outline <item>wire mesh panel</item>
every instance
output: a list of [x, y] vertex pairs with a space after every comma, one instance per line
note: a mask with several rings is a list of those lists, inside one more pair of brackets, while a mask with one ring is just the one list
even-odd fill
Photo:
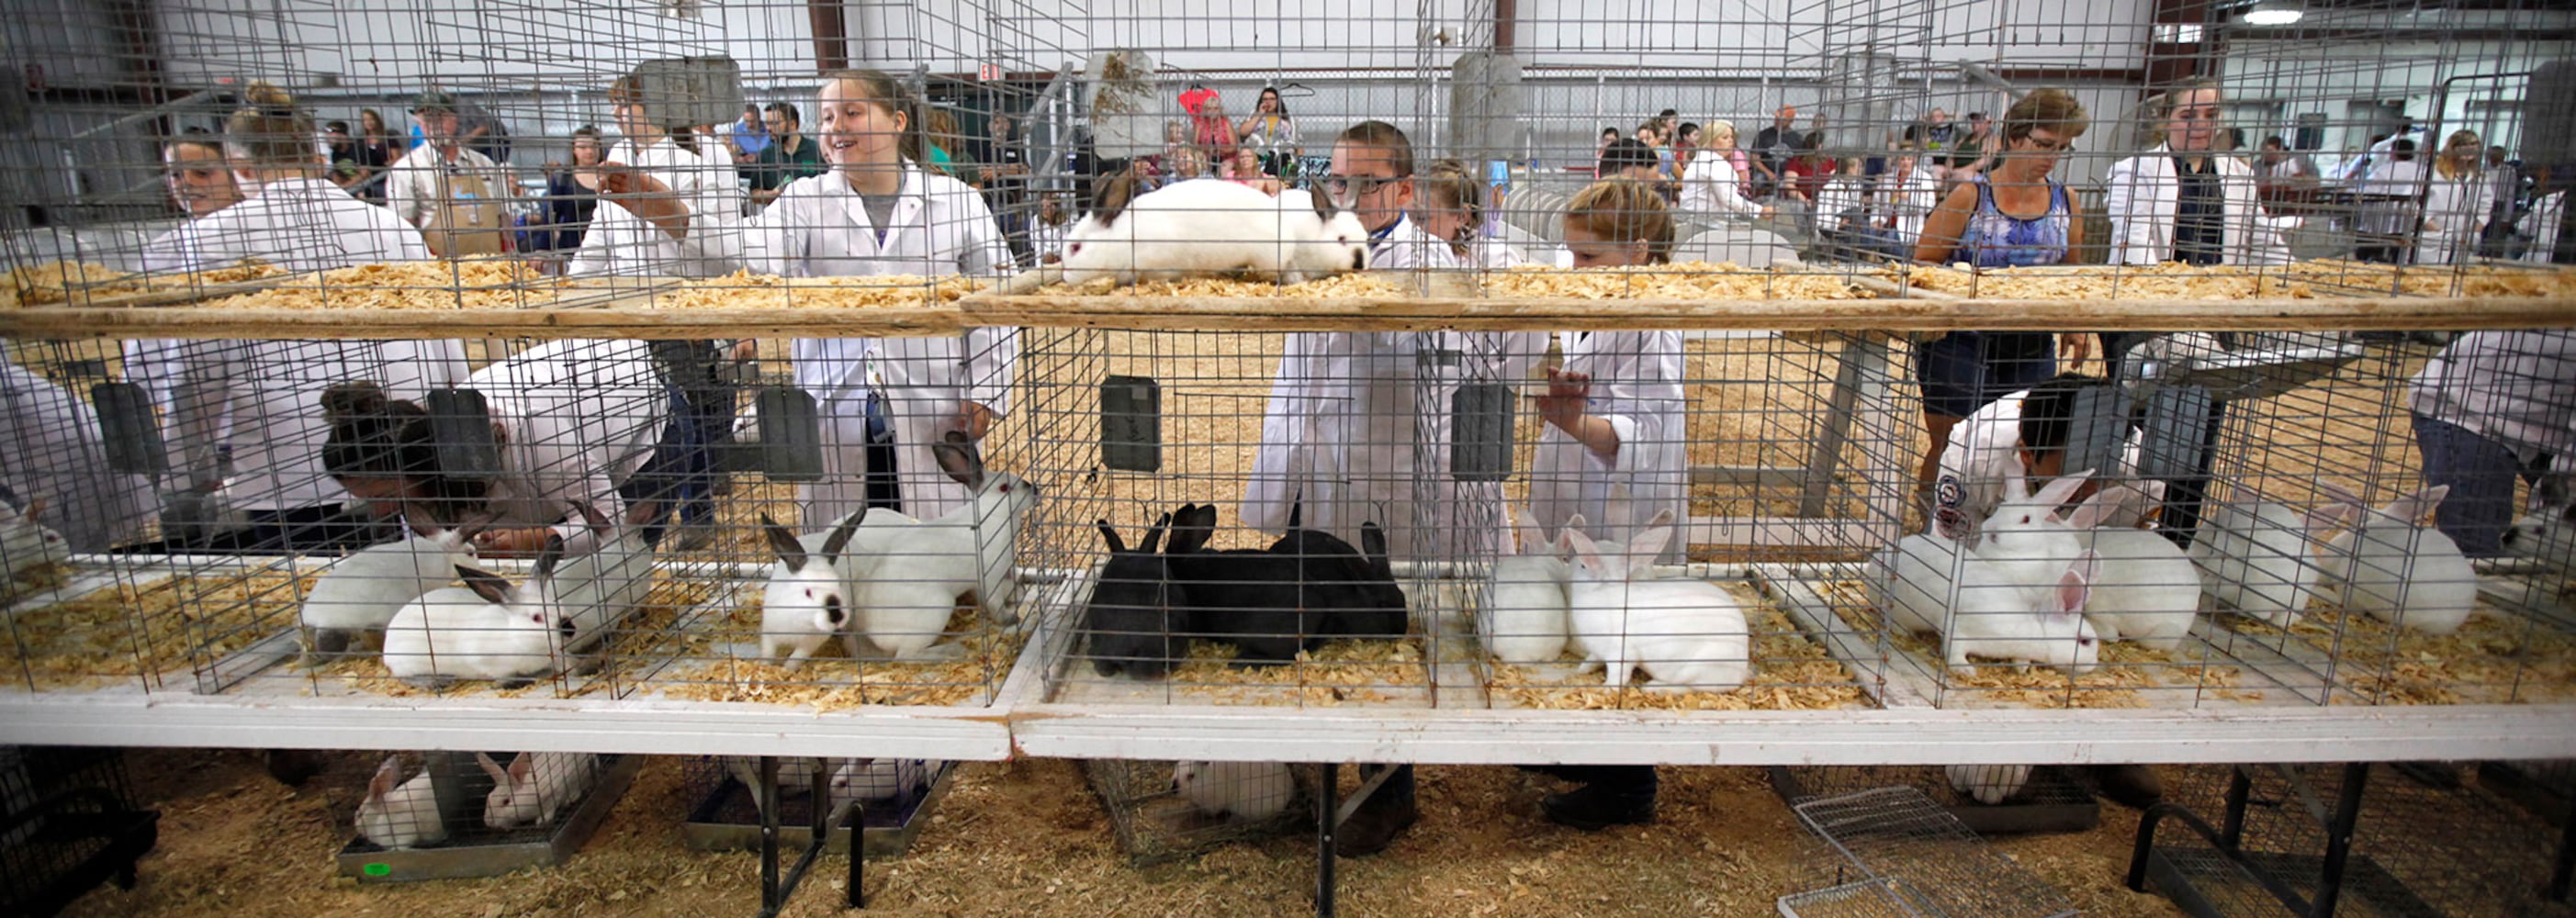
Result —
[[2091, 781], [2074, 769], [2054, 766], [1952, 766], [1941, 768], [1890, 766], [1827, 767], [1773, 767], [1768, 770], [1773, 790], [1792, 806], [1806, 801], [1883, 787], [1913, 787], [1940, 804], [1970, 830], [1982, 835], [2089, 830], [2098, 824], [2100, 813]]
[[1914, 789], [1897, 786], [1811, 801], [1794, 807], [1805, 827], [1826, 841], [1841, 866], [1859, 870], [1862, 876], [1901, 880], [1942, 914], [2018, 915], [2062, 916], [2076, 913], [2060, 892], [1990, 849], [1950, 815]]
[[1307, 768], [1272, 762], [1228, 762], [1084, 760], [1083, 773], [1109, 815], [1113, 829], [1132, 862], [1140, 866], [1193, 856], [1230, 842], [1271, 838], [1312, 829], [1314, 814], [1309, 791], [1317, 777]]
[[[2551, 914], [2544, 897], [2562, 824], [2517, 810], [2449, 766], [2401, 767], [2372, 767], [2352, 841], [2342, 908], [2358, 914]], [[2327, 845], [2325, 816], [2341, 781], [2335, 768], [2244, 766], [2250, 779], [2240, 849], [2275, 879], [2305, 896], [2315, 896]], [[2198, 836], [2160, 832], [2157, 849], [2191, 885], [2188, 891], [2223, 914], [2253, 914], [2279, 907], [2273, 897]], [[2224, 765], [2188, 768], [2169, 786], [2168, 798], [2214, 820], [2226, 811], [2230, 769]]]
[[112, 880], [127, 889], [135, 885], [135, 862], [154, 846], [158, 812], [137, 809], [121, 750], [88, 748], [0, 746], [0, 821], [0, 904], [20, 914], [57, 912], [101, 882]]
[[[819, 770], [827, 825], [834, 829], [833, 850], [847, 851], [847, 839], [836, 831], [845, 826], [858, 830], [867, 856], [900, 856], [929, 822], [928, 816], [950, 779], [952, 763], [934, 760], [894, 759], [780, 759], [778, 763], [778, 821], [783, 845], [803, 845], [814, 823], [814, 788]], [[764, 807], [758, 797], [759, 763], [745, 756], [693, 759], [688, 770], [689, 810], [682, 830], [692, 847], [704, 850], [734, 850], [758, 847]]]

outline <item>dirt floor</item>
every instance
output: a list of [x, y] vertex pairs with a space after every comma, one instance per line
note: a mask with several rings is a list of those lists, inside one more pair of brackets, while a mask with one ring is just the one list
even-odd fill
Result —
[[[700, 853], [684, 848], [677, 826], [689, 801], [684, 758], [651, 758], [604, 828], [566, 866], [493, 879], [364, 886], [337, 876], [332, 857], [351, 834], [350, 819], [374, 756], [352, 753], [298, 790], [268, 779], [255, 752], [137, 749], [129, 759], [141, 796], [162, 812], [160, 847], [144, 860], [134, 892], [103, 888], [75, 904], [66, 915], [512, 916], [752, 914], [759, 907], [755, 855]], [[1426, 916], [1769, 915], [1779, 895], [1822, 884], [1816, 853], [1756, 769], [1667, 769], [1659, 823], [1589, 835], [1547, 824], [1535, 808], [1541, 780], [1499, 767], [1429, 767], [1422, 770], [1423, 822], [1385, 854], [1340, 863], [1340, 902], [1345, 914]], [[874, 913], [897, 915], [1311, 915], [1311, 844], [1300, 837], [1225, 846], [1195, 859], [1135, 869], [1117, 847], [1107, 818], [1072, 761], [966, 764], [909, 856], [867, 870]], [[2102, 827], [2083, 834], [2001, 840], [2001, 850], [2061, 889], [2086, 916], [2178, 916], [2164, 899], [2119, 887], [2136, 814], [2106, 805]], [[837, 914], [846, 861], [827, 857], [789, 905], [787, 915]]]

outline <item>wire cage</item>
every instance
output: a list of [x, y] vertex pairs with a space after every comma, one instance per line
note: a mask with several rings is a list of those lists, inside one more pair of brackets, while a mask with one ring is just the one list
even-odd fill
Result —
[[[2343, 914], [2565, 914], [2566, 904], [2546, 898], [2562, 826], [2517, 809], [2456, 765], [2428, 764], [2370, 767], [2344, 869], [2341, 896]], [[2168, 800], [2238, 827], [2233, 849], [2274, 882], [2301, 896], [2317, 897], [2327, 855], [2328, 807], [2341, 789], [2340, 771], [2324, 767], [2248, 766], [2194, 766], [2168, 785]], [[2212, 840], [2169, 825], [2158, 833], [2151, 870], [2154, 887], [2194, 915], [2274, 914], [2284, 904], [2239, 861], [2225, 856]], [[2241, 815], [2230, 817], [2231, 779], [2241, 770], [2247, 782]]]
[[0, 904], [15, 914], [51, 914], [105, 881], [130, 889], [136, 881], [135, 863], [156, 844], [158, 811], [142, 810], [133, 797], [122, 750], [78, 747], [0, 747], [0, 798], [6, 799], [5, 823], [0, 825]]
[[2054, 766], [1951, 766], [1944, 768], [1893, 766], [1812, 767], [1773, 766], [1766, 770], [1774, 791], [1791, 806], [1815, 799], [1886, 787], [1913, 787], [1938, 803], [1966, 827], [1982, 836], [2017, 833], [2086, 831], [2099, 824], [2100, 806], [2094, 796], [2093, 782], [2078, 769]]
[[[891, 759], [781, 759], [778, 772], [780, 844], [800, 848], [809, 842], [815, 799], [812, 789], [820, 768], [828, 823], [834, 830], [825, 850], [847, 853], [850, 829], [858, 830], [868, 857], [901, 856], [928, 823], [930, 814], [951, 783], [955, 763], [935, 760]], [[758, 770], [757, 761], [740, 757], [703, 757], [691, 761], [686, 780], [692, 805], [681, 830], [691, 846], [701, 850], [758, 849], [763, 812], [757, 798]]]
[[1990, 849], [1958, 820], [1915, 788], [1898, 786], [1815, 799], [1793, 806], [1803, 826], [1822, 842], [1822, 870], [1832, 875], [1826, 890], [1873, 880], [1889, 883], [1889, 888], [1871, 896], [1931, 914], [1963, 914], [2060, 916], [2076, 914], [2062, 893], [2024, 868]]
[[366, 882], [398, 882], [502, 875], [529, 867], [558, 865], [577, 851], [608, 815], [641, 766], [641, 757], [579, 753], [432, 752], [419, 754], [416, 766], [399, 753], [389, 754], [377, 768], [353, 817], [354, 835], [336, 856], [342, 874]]
[[1291, 835], [1314, 827], [1313, 789], [1320, 776], [1309, 767], [1271, 762], [1191, 762], [1093, 759], [1082, 761], [1084, 776], [1110, 818], [1113, 831], [1132, 864], [1142, 866], [1195, 856], [1226, 844]]

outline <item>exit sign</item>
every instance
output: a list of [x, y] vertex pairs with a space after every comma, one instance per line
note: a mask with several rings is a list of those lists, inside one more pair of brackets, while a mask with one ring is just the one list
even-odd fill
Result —
[[999, 64], [987, 63], [979, 65], [976, 78], [980, 81], [995, 81], [1003, 78], [1003, 70]]

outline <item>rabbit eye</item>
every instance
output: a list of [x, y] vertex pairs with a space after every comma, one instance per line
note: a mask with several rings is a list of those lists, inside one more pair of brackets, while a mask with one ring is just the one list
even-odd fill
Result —
[[2095, 645], [2095, 639], [2079, 637], [2077, 640], [2080, 646], [2089, 647]]
[[1080, 243], [1072, 243], [1067, 247], [1066, 254], [1071, 255], [1078, 254], [1084, 245]]

